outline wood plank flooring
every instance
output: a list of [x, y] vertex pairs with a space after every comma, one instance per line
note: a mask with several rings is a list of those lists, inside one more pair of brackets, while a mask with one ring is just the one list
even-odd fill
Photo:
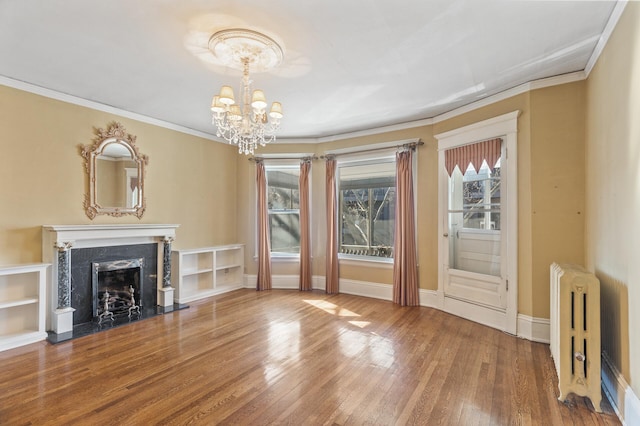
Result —
[[275, 424], [308, 425], [378, 424], [513, 425], [607, 425], [620, 424], [608, 403], [603, 401], [604, 414], [596, 414], [587, 399], [573, 396], [566, 404], [558, 401], [557, 381], [547, 345], [529, 342], [430, 308], [403, 308], [386, 301], [347, 295], [330, 296], [317, 292], [239, 290], [190, 304], [191, 308], [56, 345], [42, 342], [0, 353], [0, 424], [5, 425], [110, 425], [168, 425], [205, 424], [252, 425]]

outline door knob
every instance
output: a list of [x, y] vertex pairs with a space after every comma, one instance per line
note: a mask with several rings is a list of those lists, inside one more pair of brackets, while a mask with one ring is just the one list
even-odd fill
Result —
[[443, 236], [443, 237], [447, 237], [450, 235], [448, 233], [444, 233]]

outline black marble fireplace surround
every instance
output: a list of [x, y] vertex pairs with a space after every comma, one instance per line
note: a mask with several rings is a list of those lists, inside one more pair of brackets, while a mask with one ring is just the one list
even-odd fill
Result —
[[[119, 326], [154, 316], [185, 308], [188, 306], [176, 304], [172, 307], [164, 307], [157, 306], [157, 273], [158, 247], [156, 243], [144, 244], [112, 246], [74, 249], [70, 250], [71, 256], [71, 307], [75, 309], [73, 316], [73, 332], [59, 334], [49, 333], [48, 340], [52, 343], [57, 343]], [[142, 305], [142, 314], [130, 317], [124, 316], [113, 321], [107, 320], [100, 324], [95, 320], [93, 310], [93, 289], [92, 285], [93, 267], [94, 262], [109, 262], [127, 259], [144, 259], [144, 264], [142, 280], [142, 295], [138, 295]]]
[[93, 321], [93, 300], [92, 279], [93, 273], [92, 262], [108, 262], [120, 260], [143, 258], [144, 264], [142, 281], [143, 293], [141, 299], [143, 307], [156, 307], [157, 303], [157, 244], [140, 244], [134, 245], [99, 247], [76, 249], [71, 249], [71, 306], [75, 309], [73, 321], [74, 326]]

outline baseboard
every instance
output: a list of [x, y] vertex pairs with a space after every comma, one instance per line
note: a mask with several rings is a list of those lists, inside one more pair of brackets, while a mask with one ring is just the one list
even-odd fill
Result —
[[506, 314], [502, 311], [493, 309], [486, 306], [473, 304], [464, 301], [449, 297], [445, 297], [443, 305], [439, 309], [452, 314], [486, 326], [500, 330], [504, 330], [505, 318]]
[[[342, 293], [374, 298], [391, 301], [393, 296], [393, 292], [392, 285], [376, 283], [347, 279], [340, 279], [339, 286], [339, 291]], [[272, 287], [275, 289], [298, 289], [298, 275], [272, 275]], [[437, 290], [419, 289], [420, 306], [434, 308], [438, 308]], [[326, 281], [325, 276], [314, 275], [312, 278], [312, 289], [319, 290], [325, 291], [326, 287]], [[244, 275], [244, 288], [255, 288], [255, 284], [257, 279], [257, 275]]]
[[339, 292], [354, 295], [362, 296], [391, 301], [393, 294], [393, 290], [391, 285], [387, 284], [374, 283], [348, 279], [340, 279], [339, 284]]
[[[299, 289], [299, 275], [272, 275], [272, 289], [292, 289], [296, 290]], [[312, 276], [312, 288], [315, 290], [325, 290], [325, 280], [324, 276]], [[256, 275], [244, 275], [244, 288], [256, 288], [257, 277]]]
[[312, 288], [315, 290], [320, 290], [325, 291], [326, 289], [326, 280], [325, 276], [313, 276], [312, 279]]
[[436, 290], [419, 289], [420, 306], [434, 308], [438, 309], [438, 295]]
[[550, 342], [550, 319], [532, 317], [518, 313], [517, 322], [517, 336], [531, 341], [549, 344]]
[[602, 385], [606, 395], [623, 425], [640, 425], [640, 400], [617, 369], [613, 364], [605, 352], [602, 352], [602, 367], [601, 371]]

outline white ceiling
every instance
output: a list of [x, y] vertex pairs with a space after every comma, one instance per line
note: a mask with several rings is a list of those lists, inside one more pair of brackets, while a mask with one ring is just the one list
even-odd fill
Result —
[[208, 61], [206, 46], [209, 35], [222, 28], [241, 27], [262, 31], [282, 42], [285, 50], [284, 64], [269, 73], [253, 74], [254, 87], [264, 89], [268, 101], [281, 100], [285, 114], [279, 138], [318, 138], [432, 117], [533, 80], [584, 70], [616, 4], [612, 1], [377, 0], [0, 0], [0, 76], [24, 82], [213, 135], [209, 108], [212, 97], [224, 83], [239, 87], [240, 74]]

